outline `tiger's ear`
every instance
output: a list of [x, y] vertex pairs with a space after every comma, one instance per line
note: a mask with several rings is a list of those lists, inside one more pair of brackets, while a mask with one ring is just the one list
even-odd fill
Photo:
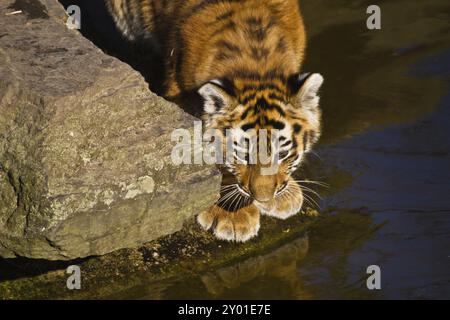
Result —
[[292, 94], [295, 95], [296, 104], [300, 107], [308, 110], [313, 111], [318, 108], [319, 104], [319, 97], [318, 92], [320, 88], [323, 83], [324, 79], [322, 75], [318, 73], [311, 74], [307, 72], [306, 74], [296, 75], [289, 80], [289, 84]]
[[220, 114], [228, 107], [232, 104], [233, 99], [231, 94], [225, 85], [223, 81], [219, 80], [212, 80], [202, 86], [198, 91], [198, 92], [202, 97], [204, 101], [204, 111], [206, 115], [211, 116]]

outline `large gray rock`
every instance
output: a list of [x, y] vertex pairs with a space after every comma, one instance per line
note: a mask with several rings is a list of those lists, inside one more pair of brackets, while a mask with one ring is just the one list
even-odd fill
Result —
[[[104, 254], [120, 248], [135, 246], [181, 229], [186, 220], [212, 203], [218, 192], [221, 177], [213, 167], [191, 166], [173, 166], [170, 156], [173, 146], [170, 133], [177, 128], [192, 128], [194, 119], [176, 106], [151, 93], [142, 77], [127, 65], [105, 54], [75, 31], [68, 30], [65, 25], [66, 16], [64, 10], [56, 0], [5, 0], [0, 3], [0, 256], [7, 257], [23, 256], [32, 258], [67, 259]], [[23, 13], [9, 15], [19, 8]]]

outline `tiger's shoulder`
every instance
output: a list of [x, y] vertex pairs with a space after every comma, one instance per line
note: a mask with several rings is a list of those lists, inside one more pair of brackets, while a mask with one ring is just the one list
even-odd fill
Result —
[[262, 79], [280, 75], [285, 78], [299, 71], [303, 58], [305, 46], [305, 31], [297, 0], [245, 0], [241, 1], [229, 0], [223, 1], [192, 1], [192, 5], [186, 7], [180, 17], [178, 28], [171, 36], [169, 40], [169, 46], [172, 50], [171, 65], [172, 81], [177, 83], [181, 90], [187, 90], [195, 88], [213, 78], [224, 78], [234, 80], [241, 78], [254, 78]]
[[298, 0], [170, 0], [107, 0], [108, 7], [122, 33], [129, 39], [145, 38], [156, 36], [165, 49], [166, 60], [168, 68], [166, 78], [168, 96], [174, 96], [180, 92], [193, 89], [214, 78], [261, 78], [279, 75], [286, 77], [299, 71], [303, 58], [305, 46], [305, 33]]

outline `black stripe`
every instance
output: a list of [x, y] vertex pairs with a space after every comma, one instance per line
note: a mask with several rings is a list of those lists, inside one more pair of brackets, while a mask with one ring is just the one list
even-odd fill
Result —
[[305, 76], [301, 78], [301, 75], [297, 73], [297, 74], [292, 75], [287, 81], [288, 87], [290, 91], [290, 94], [293, 95], [298, 93], [300, 89], [307, 80], [307, 79], [313, 74], [309, 73]]
[[271, 126], [275, 129], [279, 130], [283, 130], [285, 128], [285, 124], [282, 122], [275, 120], [266, 118], [266, 125], [270, 125]]
[[219, 79], [221, 83], [221, 87], [227, 94], [231, 96], [235, 96], [236, 95], [235, 88], [232, 82], [227, 78], [221, 78]]
[[199, 3], [198, 4], [193, 6], [191, 10], [188, 12], [184, 18], [188, 19], [194, 15], [206, 9], [211, 6], [221, 3], [242, 3], [246, 1], [244, 0], [204, 0]]
[[269, 99], [273, 100], [284, 101], [285, 99], [284, 97], [275, 93], [270, 93], [268, 96]]
[[241, 48], [238, 46], [228, 41], [224, 40], [218, 40], [215, 45], [219, 47], [224, 50], [229, 50], [227, 51], [235, 53], [239, 53], [241, 52]]
[[220, 27], [212, 33], [210, 38], [214, 38], [214, 37], [223, 33], [228, 30], [236, 30], [236, 23], [232, 21], [231, 21], [225, 25]]
[[293, 141], [292, 149], [295, 150], [297, 149], [298, 144], [296, 139], [291, 140]]
[[273, 104], [271, 104], [263, 98], [259, 98], [256, 102], [256, 106], [261, 109], [268, 110], [273, 110], [275, 108]]
[[272, 18], [268, 21], [266, 25], [264, 25], [263, 20], [261, 17], [250, 17], [245, 20], [245, 21], [247, 25], [247, 32], [250, 38], [257, 41], [262, 42], [267, 36], [270, 30], [275, 24], [273, 19]]
[[232, 10], [228, 10], [230, 11], [227, 11], [217, 16], [216, 19], [218, 21], [226, 20], [230, 18], [234, 15], [235, 12]]
[[262, 22], [263, 22], [261, 17], [249, 17], [245, 19], [245, 23], [249, 25], [251, 28], [255, 28], [262, 27]]
[[267, 31], [262, 24], [262, 19], [260, 18], [248, 18], [246, 21], [247, 25], [246, 34], [253, 40], [255, 40], [261, 42], [265, 39], [267, 35]]
[[252, 46], [250, 47], [251, 51], [251, 57], [256, 60], [267, 59], [270, 52], [269, 49], [262, 47], [256, 47]]
[[220, 52], [218, 52], [215, 56], [215, 60], [223, 61], [228, 60], [230, 60], [234, 58], [234, 56], [232, 56], [228, 53], [226, 53], [222, 51]]
[[279, 105], [273, 104], [273, 105], [279, 114], [284, 117], [286, 115], [285, 112]]
[[275, 91], [280, 94], [284, 95], [284, 93], [282, 89], [276, 85], [272, 83], [261, 83], [263, 84], [253, 85], [244, 85], [243, 89], [242, 87], [242, 92], [251, 91], [258, 91], [271, 90]]
[[287, 49], [287, 43], [283, 36], [282, 35], [278, 41], [277, 46], [277, 50], [282, 51], [280, 52], [285, 52]]
[[276, 68], [268, 70], [264, 75], [264, 78], [267, 80], [272, 80], [277, 79], [281, 81], [282, 83], [286, 83], [287, 82], [287, 78], [281, 71]]
[[271, 18], [270, 16], [270, 18], [266, 26], [266, 28], [265, 26], [267, 32], [270, 31], [271, 28], [276, 25], [275, 21], [272, 16]]
[[283, 16], [281, 8], [279, 8], [279, 6], [275, 4], [269, 4], [267, 5], [272, 14], [273, 15], [277, 17], [278, 19]]
[[297, 134], [301, 131], [302, 127], [300, 124], [296, 123], [295, 123], [293, 127], [294, 133]]
[[253, 122], [249, 123], [246, 124], [241, 126], [241, 128], [243, 131], [247, 131], [247, 130], [255, 128], [258, 123], [259, 125], [259, 119]]
[[269, 103], [263, 98], [261, 98], [257, 100], [256, 104], [256, 108], [268, 110], [277, 110], [278, 112], [281, 116], [285, 116], [285, 112], [284, 111], [279, 105], [271, 103]]
[[245, 80], [269, 81], [275, 80], [275, 79], [279, 80], [283, 83], [287, 83], [287, 77], [280, 72], [280, 71], [276, 69], [272, 69], [263, 74], [256, 70], [242, 69], [239, 70], [234, 73], [233, 74], [234, 78], [239, 78]]
[[241, 96], [240, 101], [240, 103], [245, 106], [246, 105], [252, 100], [255, 99], [256, 95], [256, 93], [251, 93], [242, 98]]
[[239, 70], [233, 74], [233, 77], [236, 78], [250, 80], [257, 80], [261, 78], [261, 76], [257, 71], [247, 70], [239, 69], [241, 70]]
[[243, 113], [241, 116], [241, 120], [243, 120], [247, 117], [248, 113], [254, 108], [247, 108]]
[[215, 109], [216, 112], [222, 110], [225, 105], [225, 103], [220, 97], [216, 96], [212, 96], [212, 99], [214, 103]]
[[267, 32], [266, 30], [261, 28], [261, 29], [254, 30], [249, 32], [250, 38], [259, 42], [263, 42], [264, 40], [267, 36]]

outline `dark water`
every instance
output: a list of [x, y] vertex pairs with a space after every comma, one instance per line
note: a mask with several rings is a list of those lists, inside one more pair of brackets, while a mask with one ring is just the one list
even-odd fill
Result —
[[[309, 166], [318, 178], [331, 185], [320, 206], [326, 216], [313, 226], [308, 235], [266, 254], [192, 278], [176, 280], [163, 286], [159, 291], [148, 285], [125, 294], [137, 298], [272, 298], [276, 299], [381, 298], [401, 298], [450, 299], [450, 101], [449, 82], [450, 78], [449, 1], [378, 1], [382, 11], [382, 30], [368, 31], [365, 24], [368, 1], [305, 1], [301, 2], [310, 39], [304, 71], [322, 72], [326, 80], [323, 90], [324, 134], [316, 156], [310, 157]], [[381, 269], [381, 290], [369, 291], [366, 285], [368, 265], [378, 265]]]
[[[272, 299], [391, 298], [450, 299], [450, 90], [450, 5], [448, 0], [420, 1], [401, 0], [377, 1], [382, 10], [382, 29], [371, 31], [366, 28], [366, 8], [372, 2], [359, 0], [302, 0], [301, 4], [309, 36], [309, 42], [304, 70], [323, 73], [325, 80], [321, 101], [324, 117], [324, 133], [315, 155], [310, 156], [307, 166], [299, 173], [329, 183], [330, 189], [318, 189], [324, 199], [318, 199], [323, 215], [305, 235], [270, 251], [222, 268], [158, 283], [149, 283], [102, 298], [166, 299], [179, 298], [213, 299], [218, 298]], [[366, 267], [377, 264], [381, 269], [381, 290], [368, 291], [366, 284]]]

